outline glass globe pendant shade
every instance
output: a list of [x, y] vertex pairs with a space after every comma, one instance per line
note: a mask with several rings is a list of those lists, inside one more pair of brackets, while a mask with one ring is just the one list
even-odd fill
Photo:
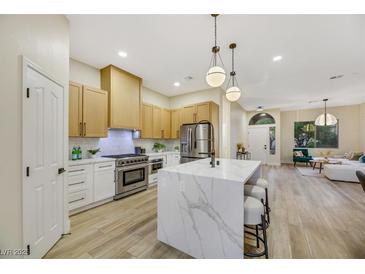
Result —
[[239, 88], [235, 86], [233, 86], [228, 89], [227, 88], [226, 94], [226, 98], [231, 102], [237, 101], [240, 97], [241, 96], [241, 92]]
[[226, 75], [224, 69], [218, 66], [212, 66], [208, 71], [206, 77], [206, 81], [210, 87], [217, 87], [221, 86], [224, 82], [226, 78]]
[[331, 114], [327, 113], [326, 114], [326, 120], [325, 118], [325, 114], [323, 114], [319, 115], [315, 121], [315, 125], [318, 126], [326, 126], [324, 125], [330, 126], [335, 125], [337, 124], [337, 120], [335, 116]]

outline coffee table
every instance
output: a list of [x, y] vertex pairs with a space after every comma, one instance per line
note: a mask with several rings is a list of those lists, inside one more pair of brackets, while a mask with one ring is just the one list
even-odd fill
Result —
[[317, 157], [319, 158], [314, 158], [311, 160], [309, 161], [312, 163], [313, 169], [313, 171], [318, 163], [319, 165], [319, 173], [321, 173], [322, 168], [323, 170], [323, 165], [326, 164], [342, 164], [342, 162], [338, 160], [326, 158], [321, 158]]

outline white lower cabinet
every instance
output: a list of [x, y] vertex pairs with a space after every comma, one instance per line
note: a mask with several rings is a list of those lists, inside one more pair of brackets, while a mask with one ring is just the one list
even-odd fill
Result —
[[99, 205], [97, 202], [113, 197], [115, 193], [115, 185], [114, 178], [115, 162], [103, 162], [101, 163], [83, 164], [71, 166], [68, 172], [68, 204], [70, 213], [76, 213], [83, 210]]
[[72, 210], [76, 208], [84, 206], [92, 202], [93, 196], [92, 189], [93, 191], [92, 182], [93, 178], [92, 173], [92, 165], [81, 165], [79, 166], [73, 166], [69, 168], [68, 175], [68, 189], [69, 197], [68, 195], [69, 210]]
[[113, 197], [115, 193], [115, 186], [114, 177], [115, 163], [113, 162], [111, 163], [105, 163], [95, 164], [94, 167], [94, 202], [102, 200], [108, 198]]

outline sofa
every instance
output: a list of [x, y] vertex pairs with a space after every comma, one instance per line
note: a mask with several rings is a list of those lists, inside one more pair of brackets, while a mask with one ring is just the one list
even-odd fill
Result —
[[359, 170], [363, 172], [365, 172], [365, 163], [362, 163], [358, 161], [354, 161], [345, 159], [341, 159], [342, 164], [325, 164], [322, 172], [328, 179], [338, 181], [355, 182], [359, 182], [359, 181], [356, 175], [356, 171]]

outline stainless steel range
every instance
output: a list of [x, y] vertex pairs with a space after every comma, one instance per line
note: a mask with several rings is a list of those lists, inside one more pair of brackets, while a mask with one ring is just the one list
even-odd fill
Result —
[[114, 199], [116, 200], [140, 191], [146, 190], [148, 187], [148, 156], [144, 155], [134, 154], [123, 154], [119, 155], [108, 155], [102, 157], [116, 158], [115, 181], [115, 194]]

